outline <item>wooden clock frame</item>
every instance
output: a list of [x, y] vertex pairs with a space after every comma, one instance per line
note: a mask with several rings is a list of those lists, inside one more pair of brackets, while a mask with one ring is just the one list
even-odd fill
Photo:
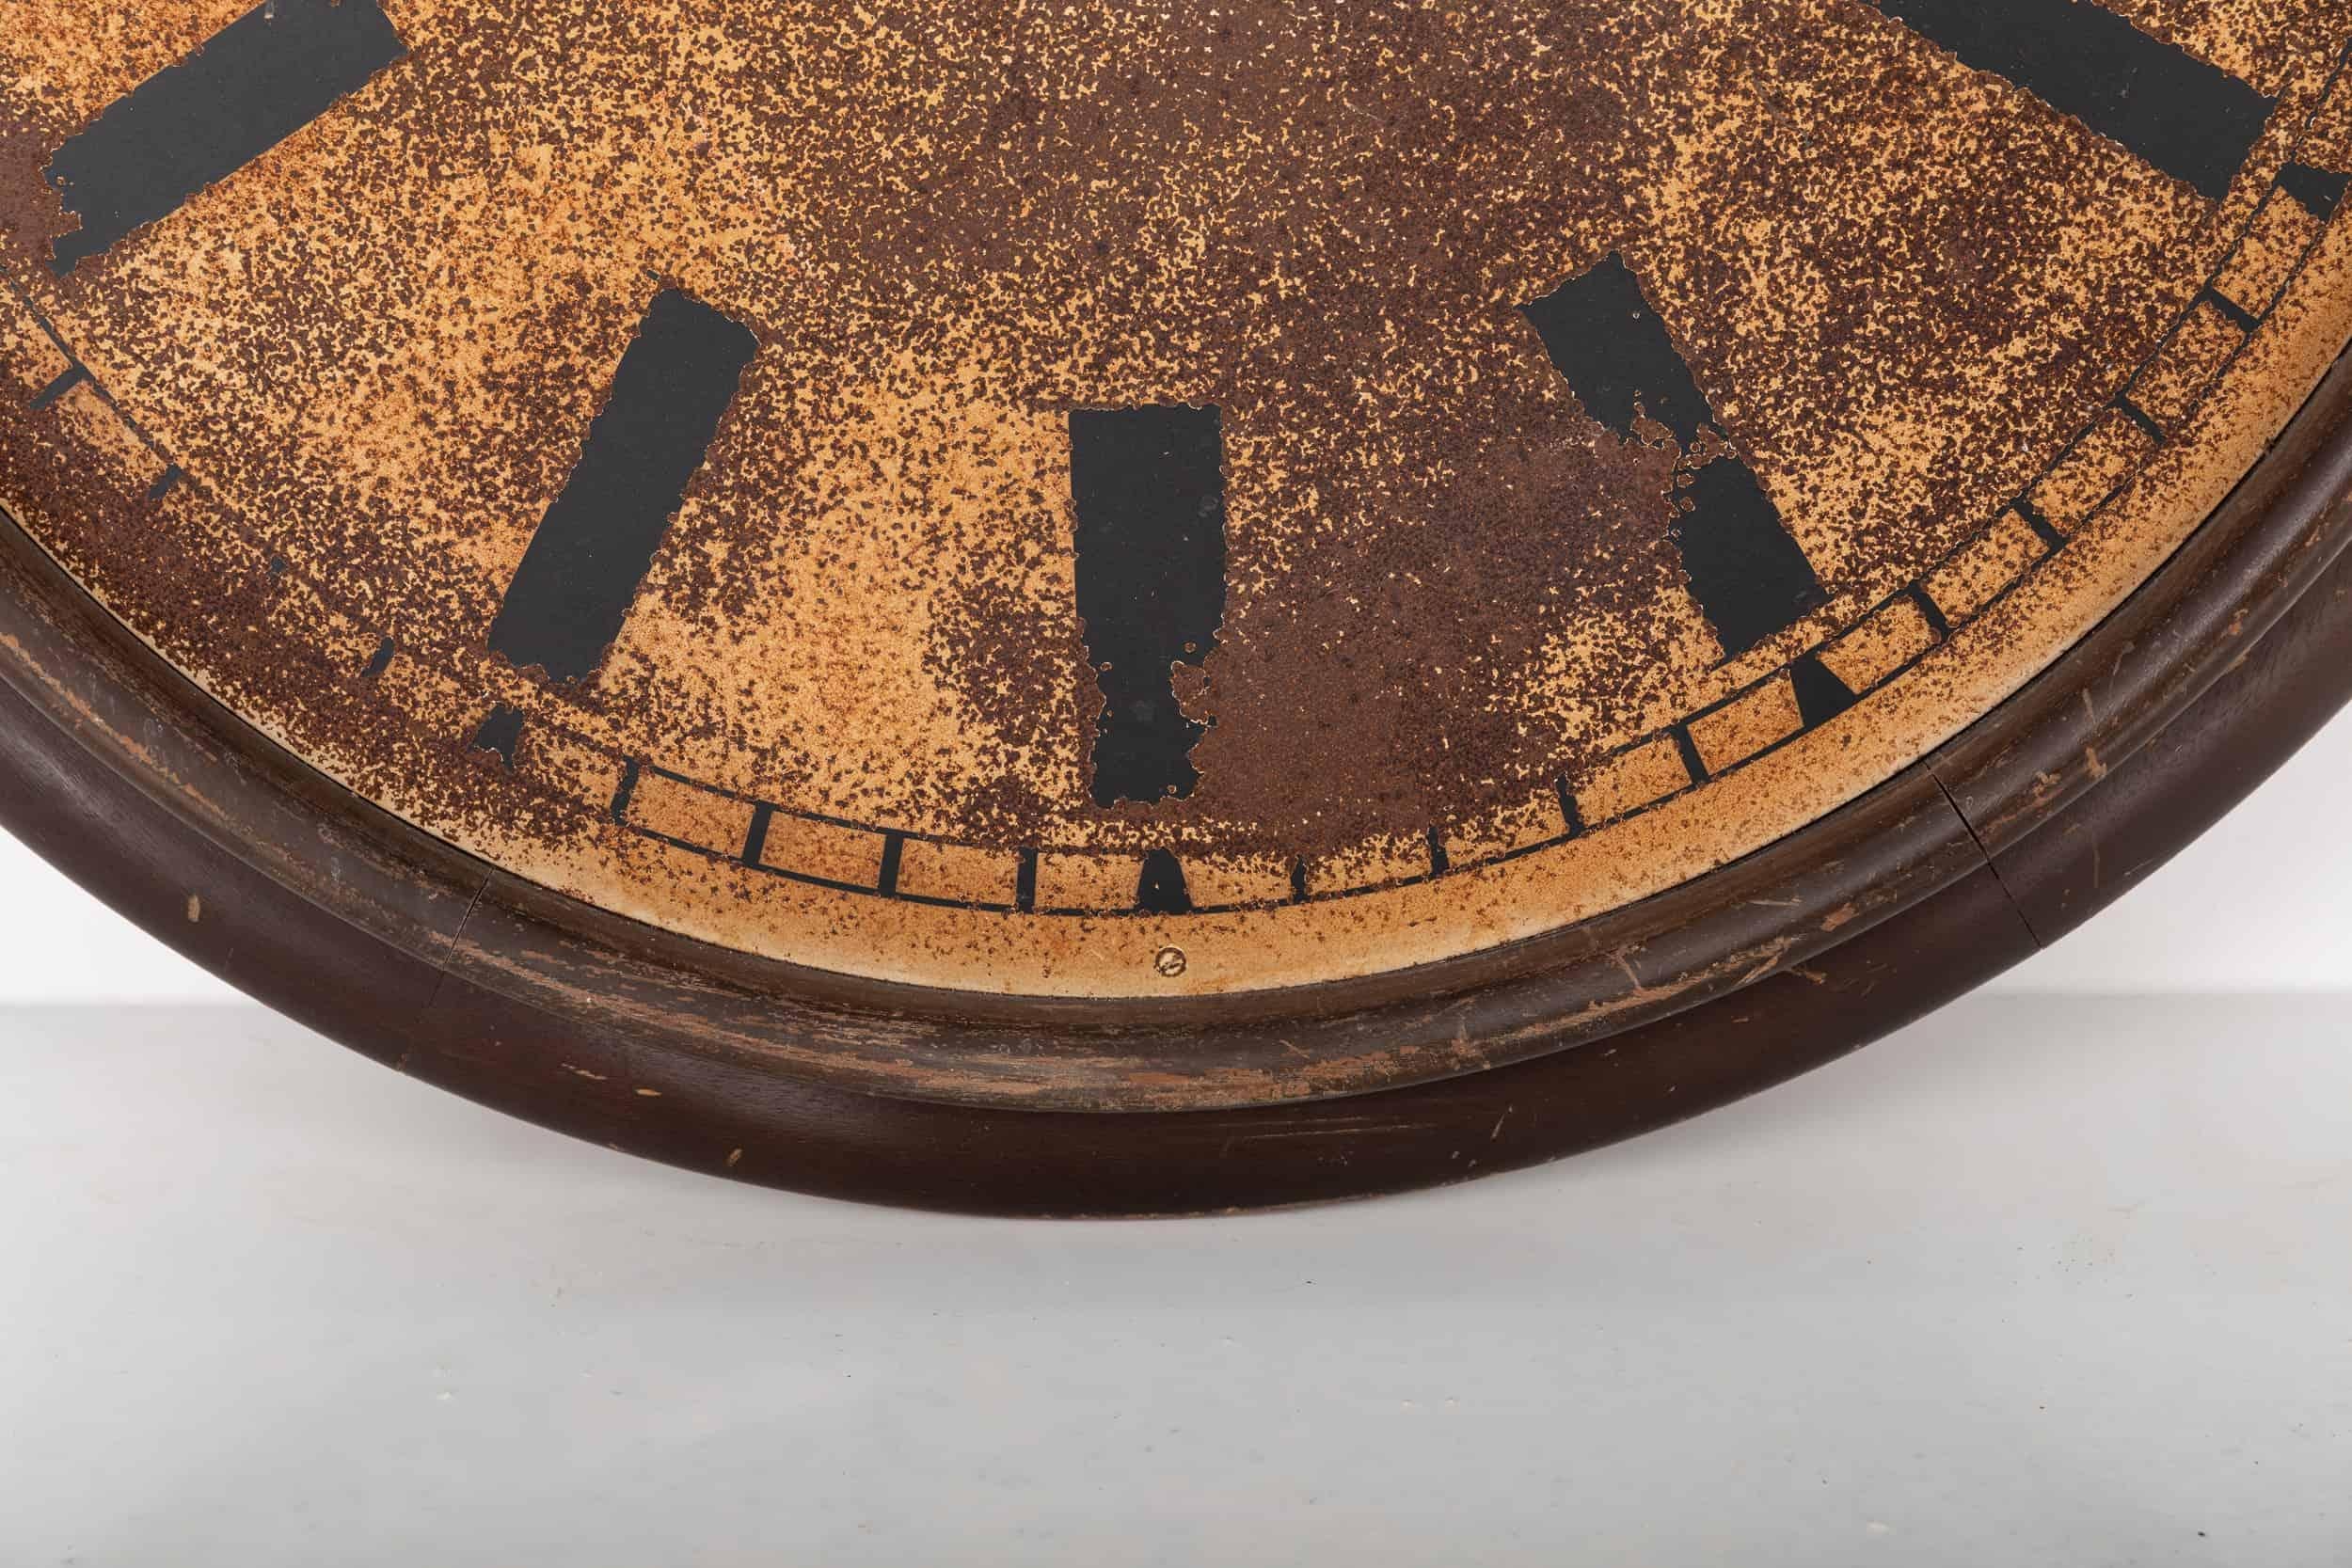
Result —
[[[626, 922], [497, 871], [336, 786], [218, 706], [104, 612], [12, 523], [0, 518], [0, 822], [133, 921], [268, 1005], [409, 1075], [609, 1147], [742, 1180], [861, 1199], [1023, 1214], [1169, 1213], [1311, 1201], [1442, 1182], [1555, 1158], [1688, 1117], [1816, 1067], [1940, 1006], [2086, 920], [2231, 807], [2352, 693], [2352, 358], [2341, 361], [2234, 494], [2129, 601], [2017, 695], [1868, 795], [1738, 863], [1584, 925], [1446, 963], [1275, 993], [1176, 1002], [998, 1000], [876, 984], [748, 958]], [[1182, 1074], [1115, 1105], [1055, 1085], [1053, 1061], [1103, 1057], [1221, 1067], [1215, 1096]], [[942, 1095], [919, 1064], [950, 1059], [966, 1070], [1002, 1056], [1028, 1064], [1027, 1101], [978, 1104]], [[858, 1065], [837, 1076], [781, 1063], [758, 1042], [786, 1037]], [[1313, 1069], [1291, 1047], [1314, 1035]]]

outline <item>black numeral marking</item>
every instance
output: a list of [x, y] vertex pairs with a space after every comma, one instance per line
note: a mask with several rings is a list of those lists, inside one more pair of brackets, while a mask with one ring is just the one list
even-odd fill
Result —
[[539, 666], [559, 682], [594, 674], [620, 630], [640, 586], [758, 345], [750, 329], [676, 289], [657, 295], [619, 366], [605, 406], [590, 429], [583, 453], [532, 537], [489, 633], [489, 646], [519, 667]]
[[396, 29], [375, 0], [271, 0], [217, 33], [189, 58], [158, 73], [107, 108], [57, 151], [46, 173], [82, 226], [56, 240], [53, 261], [59, 274], [177, 210], [198, 192], [225, 179], [317, 119], [406, 53]]
[[1189, 755], [1206, 727], [1184, 713], [1175, 689], [1173, 666], [1203, 664], [1222, 622], [1226, 592], [1226, 540], [1220, 419], [1216, 408], [1156, 406], [1119, 410], [1078, 410], [1070, 415], [1077, 608], [1104, 701], [1093, 753], [1093, 797], [1101, 804], [1189, 796], [1199, 780]]
[[1825, 601], [1819, 580], [1764, 489], [1740, 457], [1725, 450], [1699, 456], [1702, 430], [1715, 424], [1710, 405], [1631, 271], [1613, 254], [1524, 309], [1553, 362], [1594, 419], [1630, 439], [1642, 416], [1669, 430], [1686, 453], [1677, 471], [1678, 515], [1671, 529], [1693, 595], [1728, 656], [1736, 656], [1788, 626]]
[[2253, 87], [2186, 53], [2141, 32], [2121, 17], [2090, 0], [1881, 0], [1883, 11], [1959, 58], [1965, 66], [1999, 76], [2208, 197], [2219, 200], [2264, 130], [2273, 104]]
[[2347, 184], [2347, 176], [2303, 164], [2290, 163], [2280, 169], [2278, 179], [2279, 188], [2322, 222], [2330, 219], [2343, 199]]

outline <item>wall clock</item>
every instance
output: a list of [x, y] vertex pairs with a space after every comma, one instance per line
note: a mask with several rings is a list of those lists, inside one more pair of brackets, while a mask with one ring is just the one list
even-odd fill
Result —
[[1703, 1109], [1854, 1047], [2057, 938], [2206, 824], [2323, 720], [2352, 682], [2344, 599], [2352, 323], [2352, 9], [2335, 0], [1485, 0], [1468, 4], [451, 4], [438, 0], [16, 0], [0, 43], [0, 816], [116, 906], [255, 994], [409, 1073], [605, 1143], [719, 1173], [857, 1196], [1023, 1212], [1164, 1212], [1299, 1200], [1454, 1179], [1553, 1156]]

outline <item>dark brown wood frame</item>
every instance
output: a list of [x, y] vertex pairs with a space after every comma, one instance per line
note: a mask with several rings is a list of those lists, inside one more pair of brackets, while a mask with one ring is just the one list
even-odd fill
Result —
[[[1193, 1004], [1003, 1002], [871, 984], [747, 958], [622, 922], [501, 874], [364, 803], [267, 743], [128, 636], [10, 523], [0, 529], [0, 821], [146, 930], [275, 1007], [400, 1070], [560, 1130], [690, 1167], [842, 1196], [1008, 1213], [1164, 1213], [1318, 1200], [1443, 1181], [1547, 1160], [1680, 1119], [1820, 1065], [1955, 997], [2089, 917], [2230, 808], [2352, 693], [2352, 363], [2342, 361], [2238, 491], [2137, 594], [2034, 683], [1932, 755], [1851, 805], [1736, 864], [1596, 922], [1460, 960], [1352, 982]], [[821, 1047], [822, 1070], [762, 1046]], [[1311, 1071], [1289, 1045], [1317, 1036]]]

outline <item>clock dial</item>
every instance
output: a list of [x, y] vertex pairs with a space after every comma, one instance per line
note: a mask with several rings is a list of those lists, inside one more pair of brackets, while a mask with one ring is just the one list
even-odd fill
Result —
[[2241, 477], [2352, 332], [2341, 201], [2352, 158], [2351, 13], [2337, 0], [1485, 0], [1469, 6], [1264, 4], [462, 6], [435, 0], [17, 0], [0, 42], [0, 502], [117, 617], [255, 727], [369, 800], [486, 861], [613, 912], [763, 958], [964, 991], [1117, 997], [1256, 990], [1401, 969], [1563, 927], [1704, 875], [1867, 793], [2015, 690], [2145, 581]]

